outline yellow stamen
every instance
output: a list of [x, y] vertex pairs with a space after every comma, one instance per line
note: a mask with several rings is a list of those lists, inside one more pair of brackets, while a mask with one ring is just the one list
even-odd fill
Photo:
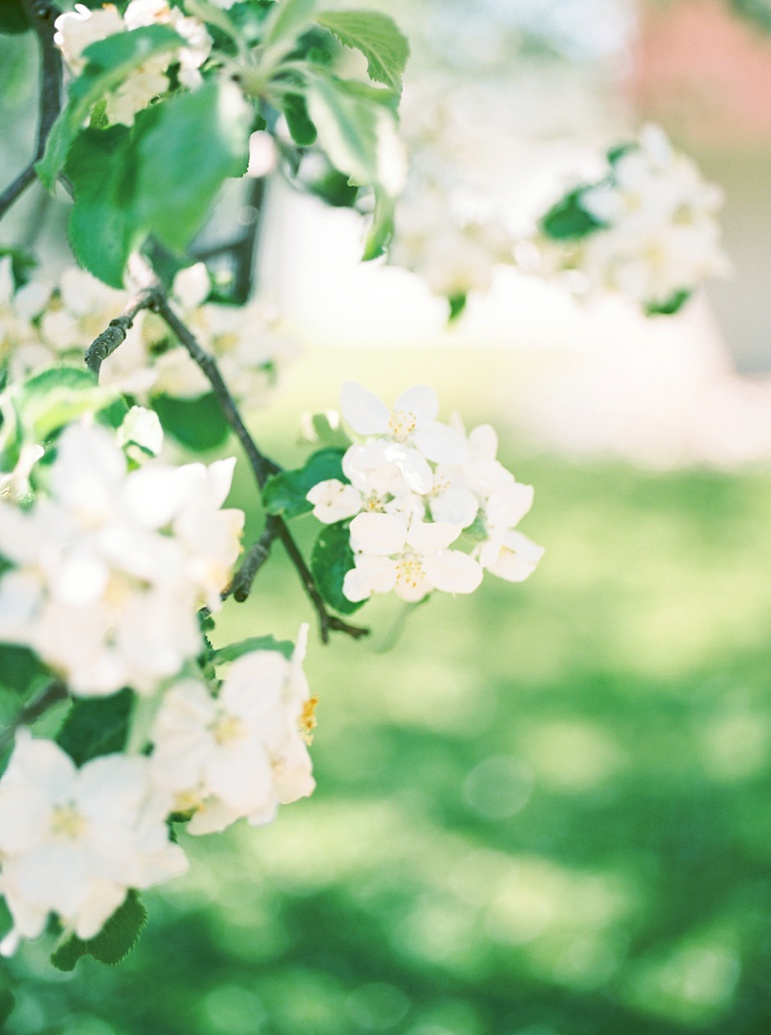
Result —
[[315, 695], [310, 697], [304, 702], [302, 712], [299, 721], [299, 728], [301, 736], [306, 744], [311, 744], [313, 740], [313, 730], [317, 725], [317, 721], [315, 713], [319, 698]]

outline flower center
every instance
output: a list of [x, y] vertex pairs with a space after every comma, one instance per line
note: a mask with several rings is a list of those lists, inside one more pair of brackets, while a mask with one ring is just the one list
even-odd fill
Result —
[[302, 738], [306, 744], [312, 743], [313, 737], [312, 731], [316, 727], [317, 723], [315, 712], [318, 702], [318, 697], [315, 695], [309, 698], [304, 702], [302, 712], [299, 721], [299, 730]]
[[415, 414], [409, 411], [396, 411], [391, 416], [388, 423], [389, 429], [393, 437], [396, 441], [403, 442], [416, 430], [417, 424], [417, 418]]
[[247, 728], [245, 722], [238, 716], [222, 714], [215, 722], [212, 728], [212, 732], [215, 740], [220, 746], [223, 746], [245, 737], [247, 732]]
[[76, 841], [80, 839], [86, 832], [88, 825], [86, 818], [80, 813], [72, 802], [68, 802], [53, 809], [51, 824], [51, 830], [54, 835]]
[[396, 571], [396, 579], [397, 585], [402, 584], [408, 585], [414, 589], [425, 577], [420, 558], [414, 554], [406, 554], [397, 562]]

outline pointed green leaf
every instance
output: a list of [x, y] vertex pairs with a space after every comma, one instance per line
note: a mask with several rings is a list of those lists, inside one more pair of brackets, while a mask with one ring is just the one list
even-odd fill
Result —
[[365, 262], [379, 257], [385, 253], [393, 237], [396, 200], [383, 188], [376, 186], [374, 190], [375, 203], [372, 218], [362, 257]]
[[50, 958], [54, 966], [63, 971], [72, 971], [80, 958], [86, 955], [90, 955], [100, 962], [110, 965], [114, 965], [122, 961], [135, 945], [147, 919], [147, 913], [136, 891], [130, 889], [123, 903], [107, 921], [99, 934], [93, 938], [85, 941], [73, 935], [65, 938], [57, 947]]
[[103, 130], [85, 129], [72, 144], [65, 166], [65, 172], [73, 186], [74, 202], [69, 223], [69, 238], [74, 253], [81, 266], [110, 286], [120, 289], [124, 288], [124, 273], [129, 254], [134, 250], [143, 235], [135, 220], [131, 204], [132, 168], [130, 158], [131, 133], [126, 126], [116, 126]]
[[108, 696], [76, 699], [56, 739], [57, 743], [62, 747], [78, 766], [96, 757], [119, 752], [125, 747], [134, 703], [134, 695], [128, 688]]
[[365, 99], [354, 95], [341, 88], [340, 81], [331, 76], [313, 75], [308, 92], [308, 109], [310, 117], [317, 129], [319, 142], [334, 166], [347, 175], [357, 184], [372, 184], [378, 181], [378, 117], [377, 108]]
[[581, 197], [587, 188], [582, 186], [571, 191], [556, 203], [540, 220], [540, 228], [545, 235], [555, 240], [570, 240], [579, 239], [604, 227], [606, 224], [581, 206]]
[[289, 641], [279, 641], [270, 635], [254, 637], [225, 646], [214, 651], [212, 657], [214, 664], [222, 664], [233, 661], [246, 654], [258, 651], [275, 651], [281, 653], [286, 659], [290, 659], [294, 650], [294, 645]]
[[309, 118], [305, 98], [302, 93], [286, 92], [282, 98], [282, 106], [287, 125], [293, 140], [299, 147], [309, 147], [316, 141], [317, 135], [316, 127]]
[[686, 288], [676, 292], [669, 298], [662, 302], [654, 302], [650, 303], [645, 306], [645, 312], [647, 316], [660, 315], [675, 315], [685, 304], [691, 296], [692, 292]]
[[208, 216], [211, 204], [227, 177], [244, 175], [247, 166], [251, 111], [237, 86], [229, 81], [211, 81], [189, 94], [180, 95], [146, 110], [136, 119], [134, 148], [136, 175], [133, 206], [135, 223], [144, 228], [172, 251], [183, 251]]
[[183, 45], [184, 41], [169, 26], [153, 25], [113, 35], [89, 45], [83, 52], [88, 62], [83, 72], [70, 84], [68, 101], [56, 120], [49, 135], [44, 156], [36, 166], [37, 175], [48, 189], [52, 189], [59, 172], [64, 164], [73, 141], [80, 132], [91, 109], [110, 90], [120, 85], [131, 72], [152, 57], [165, 52], [170, 52]]
[[206, 452], [216, 448], [225, 442], [229, 433], [229, 428], [216, 397], [212, 392], [199, 397], [190, 399], [163, 395], [155, 396], [151, 399], [151, 405], [158, 415], [164, 430], [170, 434], [185, 447], [195, 452]]
[[315, 5], [315, 0], [277, 0], [265, 21], [264, 25], [262, 41], [264, 47], [268, 48], [285, 41], [293, 42], [310, 22]]
[[342, 470], [342, 458], [345, 450], [339, 448], [326, 448], [311, 455], [304, 467], [290, 471], [283, 471], [270, 477], [267, 481], [262, 493], [265, 509], [272, 514], [280, 514], [288, 518], [295, 517], [312, 510], [312, 505], [306, 498], [307, 494], [313, 486], [322, 481], [335, 478], [347, 482]]
[[365, 601], [351, 602], [343, 593], [342, 587], [345, 575], [354, 565], [354, 556], [350, 546], [349, 522], [339, 522], [335, 524], [324, 526], [317, 537], [311, 554], [311, 569], [318, 588], [326, 602], [341, 614], [352, 614], [362, 606]]
[[358, 49], [367, 59], [369, 76], [372, 80], [382, 83], [400, 93], [402, 85], [402, 79], [409, 53], [409, 43], [390, 16], [380, 12], [363, 10], [359, 11], [331, 11], [320, 13], [316, 19], [318, 23], [329, 30], [347, 47]]

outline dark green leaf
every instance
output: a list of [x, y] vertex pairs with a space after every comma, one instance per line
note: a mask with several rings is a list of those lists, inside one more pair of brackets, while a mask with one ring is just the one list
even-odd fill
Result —
[[340, 425], [333, 426], [330, 422], [328, 415], [324, 413], [319, 413], [312, 416], [311, 421], [314, 431], [320, 442], [325, 445], [345, 450], [351, 445], [351, 440]]
[[457, 320], [465, 309], [467, 302], [467, 295], [464, 291], [463, 293], [457, 293], [448, 297], [448, 301], [450, 309], [449, 318], [450, 322]]
[[172, 435], [180, 443], [194, 452], [206, 452], [223, 444], [227, 439], [229, 428], [216, 397], [212, 392], [192, 399], [184, 399], [163, 395], [152, 397], [151, 404], [157, 413], [165, 431]]
[[131, 202], [132, 168], [130, 158], [131, 134], [127, 127], [114, 126], [105, 130], [85, 129], [74, 141], [65, 165], [65, 172], [72, 184], [75, 203], [70, 214], [69, 237], [73, 251], [79, 263], [91, 273], [114, 288], [123, 289], [125, 267], [129, 255], [144, 236], [136, 221]]
[[608, 162], [613, 166], [620, 159], [631, 151], [637, 149], [638, 145], [631, 143], [626, 143], [612, 147], [607, 153]]
[[15, 290], [28, 283], [34, 270], [37, 265], [37, 260], [29, 253], [18, 248], [8, 247], [0, 247], [0, 258], [6, 257], [10, 257], [11, 261], [11, 267]]
[[645, 311], [647, 316], [660, 315], [674, 315], [682, 308], [691, 296], [692, 292], [686, 288], [675, 293], [668, 299], [663, 302], [656, 302], [648, 303], [645, 307]]
[[318, 23], [328, 29], [346, 46], [357, 49], [366, 57], [368, 65], [367, 70], [370, 78], [400, 92], [402, 79], [409, 53], [408, 42], [390, 16], [380, 12], [363, 10], [324, 12], [317, 16]]
[[290, 471], [284, 471], [270, 477], [263, 490], [263, 502], [266, 510], [272, 514], [281, 514], [289, 519], [312, 510], [312, 505], [306, 498], [307, 494], [313, 486], [322, 481], [335, 478], [347, 482], [342, 470], [342, 458], [345, 450], [338, 448], [326, 448], [315, 453], [310, 457], [303, 468]]
[[34, 686], [50, 678], [50, 674], [35, 653], [26, 647], [2, 643], [0, 647], [0, 687], [10, 690], [20, 695], [28, 696]]
[[58, 743], [79, 767], [95, 757], [119, 752], [124, 748], [127, 739], [134, 698], [132, 691], [125, 689], [109, 696], [76, 699], [56, 739]]
[[247, 165], [251, 113], [237, 86], [229, 81], [211, 81], [192, 93], [179, 96], [146, 110], [136, 119], [134, 149], [136, 175], [133, 218], [136, 224], [155, 236], [172, 251], [183, 251], [206, 219], [215, 196], [228, 177], [244, 175]]
[[607, 225], [581, 206], [581, 198], [587, 187], [580, 187], [570, 192], [553, 206], [542, 218], [540, 222], [541, 231], [554, 240], [569, 240], [583, 238]]
[[89, 45], [83, 52], [88, 62], [82, 74], [73, 80], [69, 89], [69, 100], [56, 120], [49, 135], [44, 156], [36, 166], [37, 175], [48, 189], [52, 188], [74, 140], [79, 133], [91, 109], [107, 92], [121, 84], [128, 74], [155, 55], [171, 51], [183, 45], [184, 41], [169, 26], [153, 25], [113, 35]]
[[275, 651], [281, 653], [286, 659], [290, 659], [294, 650], [294, 645], [289, 641], [278, 641], [270, 635], [259, 637], [253, 637], [215, 650], [212, 659], [215, 664], [220, 664], [231, 662], [244, 655], [256, 651]]
[[21, 0], [1, 0], [0, 5], [0, 33], [7, 34], [16, 34], [25, 32], [31, 27], [25, 13]]
[[352, 602], [344, 596], [342, 588], [345, 574], [354, 567], [354, 556], [350, 546], [349, 526], [347, 522], [339, 522], [335, 524], [324, 526], [317, 537], [311, 554], [311, 569], [318, 588], [327, 603], [341, 614], [352, 614], [362, 606], [365, 601]]
[[329, 166], [327, 170], [315, 179], [304, 181], [304, 185], [307, 190], [319, 197], [327, 204], [334, 207], [353, 207], [358, 197], [360, 188], [355, 185], [349, 183], [348, 176]]
[[282, 96], [282, 107], [291, 136], [297, 145], [301, 147], [309, 147], [316, 141], [317, 135], [316, 127], [309, 117], [304, 96], [300, 93], [287, 92]]
[[63, 971], [72, 971], [80, 958], [86, 955], [90, 955], [100, 962], [110, 965], [114, 965], [122, 961], [135, 945], [147, 919], [147, 913], [136, 891], [130, 889], [123, 903], [107, 921], [99, 934], [85, 942], [73, 935], [68, 937], [56, 947], [51, 957], [54, 966]]

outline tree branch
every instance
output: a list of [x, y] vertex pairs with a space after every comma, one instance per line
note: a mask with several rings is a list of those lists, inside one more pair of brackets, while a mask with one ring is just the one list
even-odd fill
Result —
[[17, 730], [22, 726], [29, 725], [57, 703], [64, 700], [68, 697], [68, 691], [66, 685], [59, 680], [52, 680], [41, 692], [19, 711], [10, 724], [0, 732], [0, 752], [4, 752], [11, 743]]
[[10, 185], [0, 195], [0, 219], [36, 178], [35, 165], [43, 155], [50, 130], [61, 109], [62, 70], [61, 56], [53, 41], [53, 23], [59, 12], [53, 5], [43, 0], [22, 0], [29, 21], [38, 38], [41, 51], [41, 62], [38, 135], [35, 156]]
[[[98, 375], [103, 360], [119, 347], [137, 315], [142, 309], [150, 309], [161, 317], [209, 381], [227, 422], [238, 438], [245, 452], [260, 491], [264, 486], [269, 476], [280, 471], [280, 467], [260, 451], [241, 418], [240, 413], [212, 355], [205, 351], [187, 326], [174, 311], [161, 285], [149, 268], [144, 268], [142, 272], [148, 284], [129, 304], [123, 314], [112, 321], [109, 326], [88, 348], [85, 358], [87, 365]], [[327, 644], [330, 631], [340, 631], [356, 639], [368, 634], [368, 629], [350, 625], [328, 611], [310, 570], [283, 518], [269, 514], [262, 537], [251, 549], [225, 593], [233, 593], [236, 600], [246, 600], [257, 571], [267, 558], [273, 540], [278, 538], [282, 543], [318, 616], [321, 639]]]

